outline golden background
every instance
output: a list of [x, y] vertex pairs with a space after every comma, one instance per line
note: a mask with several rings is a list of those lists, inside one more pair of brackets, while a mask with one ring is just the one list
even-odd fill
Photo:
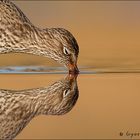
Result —
[[[132, 2], [134, 1], [29, 1], [14, 1], [15, 4], [19, 6], [22, 10], [32, 22], [32, 23], [41, 28], [52, 27], [62, 27], [67, 29], [73, 33], [77, 40], [80, 48], [80, 53], [78, 63], [79, 67], [88, 69], [93, 68], [93, 70], [110, 70], [110, 71], [122, 69], [129, 70], [135, 70], [139, 71], [140, 65], [140, 2], [138, 1]], [[73, 110], [64, 116], [39, 116], [33, 119], [21, 133], [15, 138], [20, 139], [25, 139], [70, 138], [92, 138], [108, 138], [130, 138], [126, 136], [120, 137], [119, 132], [140, 132], [139, 120], [140, 116], [139, 108], [140, 106], [139, 98], [140, 88], [139, 84], [140, 82], [140, 77], [138, 73], [119, 73], [109, 74], [95, 74], [91, 75], [87, 74], [78, 76], [78, 82], [80, 94], [79, 99]], [[0, 88], [9, 89], [20, 89], [40, 87], [49, 85], [53, 82], [63, 77], [63, 75], [1, 75], [0, 82]], [[0, 66], [11, 65], [17, 66], [22, 65], [33, 65], [58, 66], [59, 64], [49, 59], [36, 56], [28, 55], [7, 54], [9, 55], [0, 55]]]

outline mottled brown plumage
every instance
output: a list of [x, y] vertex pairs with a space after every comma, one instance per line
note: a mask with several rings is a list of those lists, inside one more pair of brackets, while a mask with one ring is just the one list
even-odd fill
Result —
[[51, 28], [41, 29], [37, 27], [34, 26], [30, 21], [24, 14], [15, 4], [8, 0], [0, 0], [0, 53], [25, 53], [38, 55], [48, 57], [53, 59], [69, 68], [69, 71], [74, 71], [72, 72], [78, 71], [77, 65], [77, 61], [79, 50], [79, 48], [77, 42], [73, 36], [70, 32], [62, 28]]
[[78, 98], [79, 91], [77, 86], [76, 77], [74, 77], [70, 75], [69, 74], [66, 78], [62, 79], [47, 87], [37, 88], [33, 89], [19, 90], [6, 90], [0, 89], [0, 139], [5, 139], [5, 140], [9, 139], [13, 139], [29, 122], [32, 118], [38, 115], [44, 114], [45, 115], [60, 115], [64, 114], [68, 112], [72, 109], [76, 102]]

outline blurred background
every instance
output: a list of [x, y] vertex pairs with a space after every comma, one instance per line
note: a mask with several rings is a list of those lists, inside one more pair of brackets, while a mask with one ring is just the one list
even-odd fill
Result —
[[[21, 1], [15, 1], [14, 2], [25, 14], [31, 21], [34, 25], [43, 28], [60, 27], [65, 28], [73, 34], [77, 40], [80, 48], [79, 60], [78, 61], [79, 67], [88, 67], [96, 69], [116, 68], [133, 69], [138, 70], [140, 67], [140, 43], [139, 39], [140, 33], [140, 1], [27, 1], [29, 0]], [[14, 66], [21, 65], [32, 65], [59, 66], [59, 64], [50, 59], [37, 56], [21, 54], [8, 54], [4, 55], [0, 55], [0, 66], [10, 65]]]
[[[105, 71], [120, 71], [124, 70], [125, 73], [89, 74], [81, 74], [78, 76], [79, 96], [78, 102], [71, 112], [63, 116], [39, 116], [33, 119], [21, 133], [15, 138], [20, 139], [57, 139], [55, 138], [64, 139], [68, 138], [71, 139], [91, 139], [95, 138], [100, 139], [104, 138], [109, 139], [120, 139], [124, 138], [128, 139], [131, 138], [125, 135], [127, 131], [136, 133], [140, 133], [139, 119], [140, 117], [139, 109], [140, 105], [140, 87], [139, 89], [140, 78], [139, 73], [134, 73], [135, 71], [140, 72], [140, 13], [140, 1], [46, 1], [27, 1], [29, 0], [19, 1], [14, 0], [14, 2], [27, 16], [33, 24], [41, 28], [62, 27], [67, 29], [74, 35], [78, 42], [80, 48], [80, 52], [78, 62], [78, 67], [96, 71], [100, 70]], [[0, 75], [0, 89], [27, 89], [47, 86], [56, 81], [64, 77], [64, 75], [57, 74], [49, 75], [34, 75]], [[39, 66], [52, 67], [60, 66], [59, 64], [47, 58], [37, 56], [21, 54], [4, 54], [0, 56], [0, 66]], [[119, 135], [121, 131], [125, 134], [123, 137]], [[132, 137], [134, 138], [140, 138], [139, 137]], [[132, 73], [126, 73], [131, 71]]]

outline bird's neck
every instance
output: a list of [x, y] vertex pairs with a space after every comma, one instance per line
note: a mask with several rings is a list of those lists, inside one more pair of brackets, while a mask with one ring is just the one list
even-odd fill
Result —
[[[50, 114], [51, 110], [51, 108], [53, 105], [53, 101], [52, 99], [53, 95], [51, 94], [52, 90], [51, 92], [52, 88], [50, 91], [50, 87], [48, 88], [43, 88], [35, 89], [36, 93], [36, 95], [31, 97], [30, 100], [32, 103], [30, 105], [32, 109], [33, 107], [33, 110], [32, 111], [36, 114], [34, 115], [46, 114], [44, 115]], [[32, 93], [34, 92], [32, 91], [31, 91]]]
[[[48, 95], [48, 88], [38, 88], [36, 89], [32, 89], [19, 91], [5, 90], [0, 90], [0, 99], [4, 99], [2, 100], [0, 100], [0, 106], [2, 106], [2, 108], [0, 110], [1, 115], [0, 120], [1, 123], [0, 128], [0, 139], [11, 139], [15, 137], [28, 123], [33, 117], [37, 115], [45, 112], [47, 114], [46, 112], [49, 110], [49, 106], [47, 102], [49, 100], [45, 101], [45, 99], [49, 99]], [[7, 133], [7, 131], [9, 132], [11, 133]]]
[[52, 52], [53, 40], [49, 35], [48, 31], [47, 30], [43, 30], [35, 27], [32, 27], [32, 28], [29, 34], [28, 33], [28, 37], [27, 39], [23, 39], [25, 42], [24, 46], [23, 44], [20, 44], [19, 49], [20, 50], [16, 50], [16, 49], [13, 51], [18, 52], [32, 54], [40, 56], [49, 57], [51, 57]]
[[21, 25], [17, 26], [17, 31], [12, 31], [12, 35], [9, 35], [9, 40], [11, 40], [10, 43], [3, 43], [2, 47], [0, 44], [0, 53], [24, 53], [38, 55], [40, 56], [51, 57], [52, 51], [53, 51], [52, 46], [54, 45], [53, 43], [53, 39], [50, 35], [48, 30], [46, 28], [45, 30], [41, 29], [38, 28], [30, 24], [26, 24], [28, 25]]
[[[28, 108], [30, 108], [31, 115], [32, 114], [34, 114], [34, 116], [42, 114], [46, 114], [44, 115], [50, 114], [50, 109], [52, 106], [53, 101], [52, 100], [52, 96], [53, 96], [51, 87], [43, 87], [41, 88], [31, 89], [23, 91], [23, 94], [21, 90], [20, 94], [23, 95], [24, 95], [25, 99], [26, 97], [25, 101], [27, 102], [24, 102]], [[25, 93], [26, 91], [26, 95]]]

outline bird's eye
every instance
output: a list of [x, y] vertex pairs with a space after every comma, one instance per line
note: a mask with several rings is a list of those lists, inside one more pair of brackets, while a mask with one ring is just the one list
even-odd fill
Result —
[[65, 47], [63, 47], [63, 51], [65, 55], [70, 55], [70, 50]]
[[65, 91], [64, 89], [63, 96], [64, 97], [65, 97], [70, 93], [70, 89], [66, 89]]

